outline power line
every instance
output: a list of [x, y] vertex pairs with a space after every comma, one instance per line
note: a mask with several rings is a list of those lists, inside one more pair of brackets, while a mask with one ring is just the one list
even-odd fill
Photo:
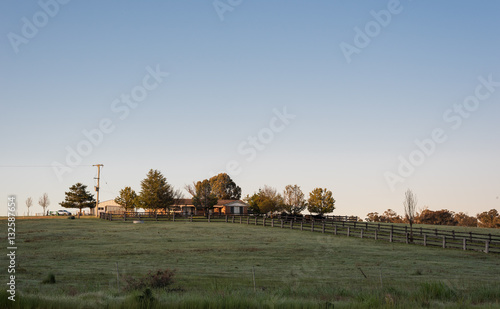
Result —
[[[52, 168], [55, 166], [49, 165], [0, 165], [0, 168], [44, 168], [48, 167]], [[88, 167], [93, 165], [72, 165], [71, 167]], [[71, 166], [63, 166], [65, 167], [69, 167]]]

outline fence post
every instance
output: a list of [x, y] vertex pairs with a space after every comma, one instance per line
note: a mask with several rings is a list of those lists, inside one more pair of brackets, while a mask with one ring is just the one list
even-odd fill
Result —
[[123, 215], [125, 215], [123, 217], [123, 221], [126, 221], [126, 214], [125, 211]]
[[314, 232], [314, 220], [312, 220], [311, 223], [311, 231]]
[[242, 221], [242, 216], [240, 216], [240, 222], [239, 222], [241, 225]]
[[334, 235], [337, 235], [337, 225], [335, 225], [334, 231]]
[[351, 227], [347, 226], [347, 237], [351, 236], [350, 235], [350, 228]]
[[406, 232], [405, 235], [406, 240], [406, 244], [409, 244], [409, 233]]
[[375, 230], [374, 233], [374, 239], [377, 240], [378, 236], [377, 238], [378, 234], [377, 236], [377, 230]]
[[190, 222], [193, 222], [193, 217], [194, 216], [190, 215]]
[[322, 226], [322, 233], [325, 233], [325, 224], [323, 221]]
[[355, 229], [356, 227], [356, 222], [355, 220], [353, 228]]
[[443, 236], [443, 245], [442, 243], [443, 248], [446, 248], [446, 236]]
[[210, 223], [210, 218], [211, 220], [210, 215], [210, 214], [208, 214], [208, 223]]
[[225, 218], [225, 223], [229, 222], [228, 221], [228, 215], [226, 215]]
[[234, 221], [235, 217], [233, 215], [232, 218], [232, 222], [230, 223], [234, 223]]
[[300, 230], [303, 231], [303, 221], [301, 221]]
[[422, 235], [424, 236], [424, 246], [427, 246], [427, 234]]
[[249, 223], [250, 215], [249, 217], [248, 215], [247, 220], [247, 226]]
[[[255, 219], [255, 225], [257, 225], [258, 218], [256, 216]], [[265, 221], [265, 218], [264, 219]]]
[[485, 253], [489, 253], [489, 240], [486, 240], [485, 243]]
[[293, 229], [293, 220], [291, 220], [290, 223], [290, 229]]
[[280, 228], [283, 228], [283, 222], [284, 224], [283, 219], [280, 219], [281, 224], [280, 222]]
[[361, 229], [360, 232], [360, 237], [362, 240], [363, 236], [363, 233], [364, 229]]
[[173, 222], [175, 222], [175, 211], [173, 214]]
[[271, 225], [271, 227], [274, 227], [274, 218], [272, 218]]
[[389, 241], [392, 243], [393, 241], [393, 232], [391, 228]]
[[467, 248], [467, 243], [466, 245], [467, 239], [465, 238], [463, 238], [463, 250], [466, 250]]

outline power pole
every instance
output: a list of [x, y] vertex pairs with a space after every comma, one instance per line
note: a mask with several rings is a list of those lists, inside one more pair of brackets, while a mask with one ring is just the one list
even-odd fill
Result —
[[92, 166], [97, 166], [98, 170], [97, 178], [94, 179], [97, 179], [97, 185], [95, 186], [96, 196], [96, 205], [94, 213], [97, 217], [98, 216], [98, 212], [99, 196], [100, 178], [100, 168], [103, 167], [103, 164], [97, 164]]

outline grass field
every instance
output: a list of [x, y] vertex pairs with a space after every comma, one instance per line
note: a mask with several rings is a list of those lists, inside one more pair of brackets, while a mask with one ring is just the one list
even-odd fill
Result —
[[[157, 222], [138, 224], [90, 219], [68, 220], [64, 218], [16, 220], [17, 254], [16, 264], [17, 302], [8, 301], [5, 291], [1, 292], [0, 308], [134, 308], [151, 306], [161, 308], [363, 308], [500, 308], [500, 255], [450, 250], [343, 237], [302, 231], [266, 227], [223, 223]], [[142, 302], [138, 300], [144, 291], [125, 292], [123, 276], [143, 276], [154, 269], [176, 269], [175, 283], [167, 289], [153, 289], [154, 303]], [[55, 276], [55, 284], [41, 283], [50, 273]], [[3, 253], [1, 258], [7, 279], [8, 258]], [[6, 220], [1, 220], [3, 230], [7, 231]], [[121, 278], [117, 283], [117, 267]]]

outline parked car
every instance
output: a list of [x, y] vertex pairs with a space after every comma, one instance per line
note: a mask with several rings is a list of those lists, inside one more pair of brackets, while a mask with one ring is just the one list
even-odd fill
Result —
[[59, 215], [71, 215], [71, 213], [69, 211], [65, 210], [58, 210], [57, 213]]

